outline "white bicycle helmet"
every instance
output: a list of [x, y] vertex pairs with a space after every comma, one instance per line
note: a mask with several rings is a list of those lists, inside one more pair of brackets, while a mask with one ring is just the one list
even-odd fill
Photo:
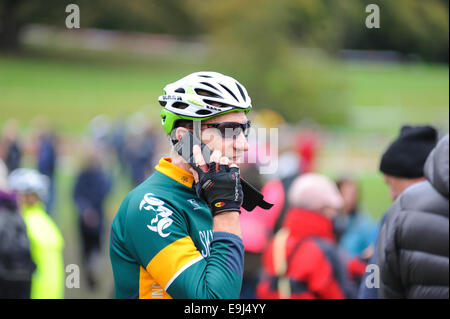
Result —
[[164, 89], [164, 95], [160, 96], [158, 100], [163, 108], [161, 113], [163, 129], [169, 134], [173, 129], [176, 121], [180, 119], [191, 120], [205, 120], [226, 113], [234, 111], [250, 111], [252, 107], [250, 98], [244, 86], [233, 78], [216, 72], [195, 72], [173, 83], [166, 85]]
[[10, 188], [15, 191], [19, 193], [25, 194], [36, 193], [43, 202], [47, 199], [50, 183], [50, 181], [48, 177], [40, 173], [36, 169], [23, 168], [19, 168], [10, 173], [8, 179]]

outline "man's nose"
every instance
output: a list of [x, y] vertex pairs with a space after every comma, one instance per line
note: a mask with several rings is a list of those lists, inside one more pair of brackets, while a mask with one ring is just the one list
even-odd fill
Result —
[[236, 150], [243, 151], [248, 151], [249, 147], [249, 145], [247, 139], [242, 132], [235, 138], [234, 143], [234, 147]]

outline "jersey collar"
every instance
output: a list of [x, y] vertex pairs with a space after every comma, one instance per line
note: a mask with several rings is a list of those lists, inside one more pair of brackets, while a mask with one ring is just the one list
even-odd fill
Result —
[[178, 182], [187, 187], [192, 188], [193, 182], [194, 182], [194, 178], [192, 174], [173, 164], [172, 165], [172, 160], [169, 156], [164, 158], [161, 158], [158, 164], [155, 168], [156, 170]]

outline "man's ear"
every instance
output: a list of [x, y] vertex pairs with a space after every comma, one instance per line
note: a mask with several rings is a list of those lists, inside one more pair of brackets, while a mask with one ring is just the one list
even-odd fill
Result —
[[178, 127], [177, 129], [176, 127], [175, 136], [178, 141], [179, 141], [183, 135], [187, 132], [188, 132], [188, 129], [184, 127]]

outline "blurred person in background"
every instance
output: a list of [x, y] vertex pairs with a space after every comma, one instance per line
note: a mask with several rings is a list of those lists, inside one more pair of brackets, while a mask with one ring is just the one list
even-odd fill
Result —
[[[393, 201], [397, 199], [405, 189], [425, 179], [423, 168], [426, 160], [432, 149], [436, 146], [438, 133], [433, 127], [427, 125], [421, 126], [414, 126], [404, 125], [401, 129], [398, 138], [392, 142], [382, 156], [379, 169], [383, 174], [384, 178], [390, 189], [390, 196]], [[363, 277], [357, 298], [366, 299], [378, 299], [378, 287], [368, 287], [366, 283], [366, 277]], [[373, 253], [377, 248], [377, 241], [366, 250], [370, 250], [369, 264], [373, 264], [377, 265], [377, 256]], [[377, 228], [377, 232], [382, 228], [387, 216], [386, 212], [380, 222]]]
[[10, 119], [4, 124], [3, 130], [2, 139], [0, 144], [3, 158], [9, 173], [21, 166], [22, 152], [22, 147], [19, 138], [18, 127], [18, 123], [15, 119]]
[[315, 169], [320, 142], [319, 135], [312, 130], [305, 130], [298, 133], [295, 137], [295, 144], [296, 150], [300, 158], [301, 163], [302, 173], [306, 173], [313, 172]]
[[104, 114], [100, 114], [92, 119], [89, 124], [89, 133], [94, 143], [103, 149], [108, 149], [110, 145], [112, 126], [110, 118]]
[[438, 133], [432, 126], [412, 126], [406, 125], [401, 128], [400, 136], [393, 142], [382, 156], [380, 164], [380, 170], [383, 174], [385, 181], [389, 186], [391, 199], [394, 201], [405, 189], [412, 185], [425, 179], [423, 170], [423, 166], [427, 157], [436, 144]]
[[337, 216], [335, 220], [335, 226], [337, 229], [339, 246], [350, 255], [355, 257], [363, 254], [364, 250], [368, 248], [373, 242], [376, 229], [374, 224], [366, 212], [361, 211], [360, 206], [360, 192], [357, 181], [351, 177], [343, 177], [338, 180], [336, 184], [343, 198], [344, 203], [342, 209]]
[[35, 125], [37, 129], [37, 134], [36, 138], [37, 146], [36, 152], [37, 168], [40, 173], [48, 177], [50, 182], [48, 198], [46, 202], [46, 212], [51, 214], [55, 196], [55, 173], [57, 162], [57, 146], [58, 142], [56, 134], [50, 129], [46, 119], [42, 117], [35, 118]]
[[119, 117], [114, 123], [111, 130], [111, 146], [114, 152], [116, 157], [119, 164], [120, 172], [118, 173], [122, 173], [126, 171], [126, 155], [125, 151], [126, 147], [126, 126], [124, 121]]
[[272, 193], [277, 195], [271, 202], [276, 204], [269, 210], [268, 214], [272, 216], [273, 221], [272, 232], [274, 234], [281, 228], [287, 211], [289, 206], [287, 195], [294, 180], [303, 172], [301, 164], [302, 162], [300, 157], [297, 153], [288, 151], [281, 154], [279, 158], [278, 179], [269, 181], [265, 186], [264, 191], [267, 193]]
[[79, 228], [82, 246], [82, 257], [87, 275], [87, 281], [90, 289], [95, 289], [97, 282], [97, 277], [99, 269], [99, 264], [102, 246], [101, 242], [104, 226], [104, 205], [108, 195], [112, 187], [112, 178], [104, 171], [99, 153], [95, 150], [93, 145], [87, 146], [87, 154], [82, 167], [76, 178], [75, 185], [73, 191], [73, 199], [76, 205], [79, 217]]
[[[263, 214], [267, 214], [267, 211], [257, 212], [261, 207], [256, 207], [252, 213], [248, 213], [244, 208], [241, 208], [242, 212], [240, 218], [242, 238], [244, 245], [244, 267], [242, 287], [240, 297], [242, 299], [256, 299], [256, 287], [261, 275], [262, 270], [261, 265], [261, 260], [262, 254], [271, 235], [271, 229], [268, 229], [265, 217], [261, 218]], [[257, 164], [241, 164], [240, 168], [241, 176], [252, 185], [260, 191], [263, 186], [263, 182]]]
[[9, 184], [12, 189], [17, 192], [19, 205], [27, 228], [28, 236], [30, 240], [31, 254], [33, 260], [36, 265], [36, 269], [32, 276], [31, 291], [31, 299], [59, 299], [64, 298], [64, 280], [65, 276], [63, 256], [64, 240], [57, 226], [45, 211], [45, 207], [44, 203], [48, 195], [49, 187], [49, 181], [47, 176], [40, 174], [37, 170], [26, 168], [21, 168], [11, 172], [9, 179]]
[[[288, 199], [290, 206], [282, 227], [275, 235], [268, 248], [263, 255], [263, 265], [265, 272], [265, 278], [258, 284], [257, 295], [261, 298], [306, 298], [331, 299], [352, 298], [356, 296], [356, 286], [351, 277], [349, 265], [349, 261], [337, 245], [332, 221], [343, 205], [343, 200], [334, 182], [322, 175], [309, 173], [296, 177], [288, 193]], [[365, 265], [361, 263], [359, 267], [361, 272]]]
[[16, 196], [9, 188], [7, 177], [7, 167], [0, 159], [0, 299], [29, 299], [31, 290], [31, 281], [32, 275], [36, 267], [31, 258], [30, 244], [25, 223], [19, 212]]
[[437, 145], [428, 157], [424, 167], [425, 180], [406, 189], [397, 199], [387, 212], [385, 221], [381, 228], [378, 238], [377, 257], [377, 263], [380, 268], [380, 281], [379, 298], [402, 298], [425, 299], [449, 298], [449, 135], [447, 134]]
[[129, 133], [125, 147], [125, 156], [131, 175], [133, 185], [136, 186], [143, 182], [150, 174], [152, 169], [153, 159], [156, 147], [156, 140], [151, 128], [148, 124], [142, 124], [129, 128]]
[[297, 153], [288, 151], [281, 154], [278, 160], [278, 178], [270, 180], [264, 184], [258, 169], [258, 164], [246, 164], [241, 166], [241, 170], [243, 177], [260, 190], [263, 195], [270, 202], [275, 205], [267, 211], [257, 206], [252, 214], [241, 214], [242, 237], [245, 249], [245, 258], [243, 282], [241, 293], [241, 298], [246, 299], [252, 299], [256, 298], [256, 287], [262, 276], [261, 258], [271, 238], [282, 226], [284, 218], [289, 206], [287, 199], [287, 194], [292, 183], [300, 173], [300, 159]]

